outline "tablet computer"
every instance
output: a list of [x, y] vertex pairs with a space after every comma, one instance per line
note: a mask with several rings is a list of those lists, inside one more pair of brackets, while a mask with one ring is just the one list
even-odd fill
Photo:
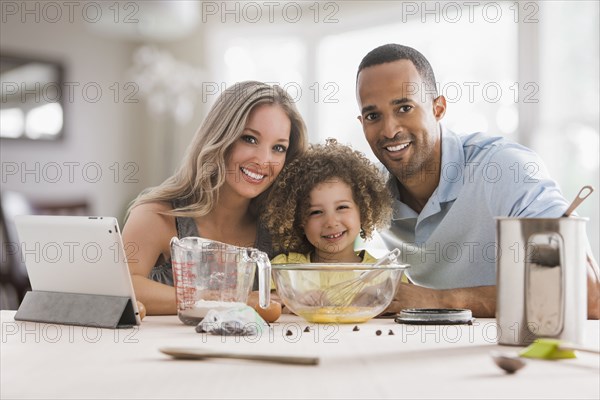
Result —
[[[125, 297], [130, 300], [135, 319], [129, 318], [128, 325], [140, 325], [140, 319], [124, 247], [117, 220], [113, 217], [55, 216], [24, 215], [15, 217], [15, 223], [17, 230], [22, 259], [26, 267], [33, 292], [40, 292]], [[136, 256], [132, 250], [128, 256]]]

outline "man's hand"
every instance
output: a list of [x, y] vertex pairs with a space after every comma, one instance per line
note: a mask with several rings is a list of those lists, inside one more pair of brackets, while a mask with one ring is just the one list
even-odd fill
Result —
[[[485, 318], [495, 318], [496, 300], [496, 286], [486, 286], [466, 288], [438, 290], [431, 289], [412, 284], [400, 284], [396, 292], [395, 298], [384, 313], [397, 313], [403, 309], [410, 308], [462, 308], [471, 309], [474, 317]], [[598, 266], [593, 256], [588, 251], [587, 264], [587, 299], [588, 319], [600, 319], [600, 276]]]
[[401, 283], [397, 289], [395, 298], [384, 313], [397, 313], [403, 309], [410, 308], [463, 308], [471, 310], [474, 317], [485, 318], [491, 318], [495, 317], [496, 300], [496, 286], [486, 286], [466, 288], [437, 290], [427, 288], [412, 284], [407, 284]]
[[589, 250], [587, 256], [587, 297], [588, 319], [600, 319], [600, 285], [599, 268], [593, 256]]

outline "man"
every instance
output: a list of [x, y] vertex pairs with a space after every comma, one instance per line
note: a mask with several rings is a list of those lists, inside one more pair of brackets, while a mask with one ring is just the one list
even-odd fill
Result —
[[[531, 150], [500, 137], [488, 137], [478, 133], [467, 136], [458, 136], [439, 124], [446, 111], [446, 99], [437, 93], [433, 70], [423, 55], [412, 48], [395, 44], [389, 44], [374, 49], [363, 58], [357, 73], [357, 97], [361, 114], [358, 118], [373, 152], [391, 174], [388, 183], [395, 199], [392, 226], [381, 234], [388, 247], [399, 247], [410, 265], [409, 276], [415, 285], [403, 284], [388, 311], [396, 312], [404, 308], [470, 308], [476, 317], [494, 317], [496, 301], [496, 271], [495, 216], [529, 217], [560, 217], [568, 206], [556, 183], [550, 179], [540, 158]], [[588, 317], [597, 318], [600, 314], [598, 267], [592, 257], [588, 257]]]

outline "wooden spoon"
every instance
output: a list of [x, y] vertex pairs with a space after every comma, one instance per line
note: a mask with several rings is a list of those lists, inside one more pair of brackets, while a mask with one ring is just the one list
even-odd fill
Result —
[[214, 352], [209, 350], [198, 348], [186, 347], [188, 348], [160, 348], [159, 350], [163, 353], [171, 356], [177, 359], [200, 360], [210, 358], [216, 358], [237, 359], [257, 361], [281, 363], [285, 364], [308, 365], [319, 365], [319, 357], [313, 357], [291, 356], [256, 354], [233, 353], [227, 352]]

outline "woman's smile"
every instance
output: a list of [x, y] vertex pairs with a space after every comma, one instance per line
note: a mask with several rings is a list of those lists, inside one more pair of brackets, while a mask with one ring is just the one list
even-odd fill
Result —
[[261, 183], [264, 179], [267, 176], [244, 167], [240, 167], [240, 170], [245, 180], [251, 183]]

